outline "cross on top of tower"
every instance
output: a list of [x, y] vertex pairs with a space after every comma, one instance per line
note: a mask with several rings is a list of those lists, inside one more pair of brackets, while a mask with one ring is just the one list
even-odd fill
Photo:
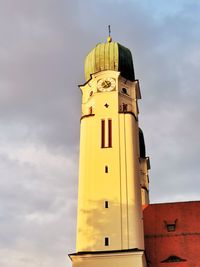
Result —
[[111, 27], [112, 26], [108, 25], [108, 29], [109, 35], [107, 39], [108, 42], [112, 42], [111, 31]]
[[111, 28], [109, 24], [108, 26], [109, 34], [109, 38], [111, 33]]

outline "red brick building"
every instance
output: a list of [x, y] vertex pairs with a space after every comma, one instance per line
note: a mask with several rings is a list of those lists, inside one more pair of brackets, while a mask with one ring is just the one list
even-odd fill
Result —
[[150, 267], [200, 267], [200, 201], [193, 201], [189, 202], [181, 202], [171, 203], [153, 204], [147, 205], [143, 207], [144, 223], [145, 245], [146, 255], [149, 266]]

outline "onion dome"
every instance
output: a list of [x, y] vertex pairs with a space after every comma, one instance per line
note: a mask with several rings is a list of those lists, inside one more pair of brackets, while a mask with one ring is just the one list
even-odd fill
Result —
[[121, 74], [121, 76], [131, 81], [134, 81], [135, 79], [133, 64], [132, 55], [129, 49], [123, 46], [116, 42], [112, 42], [112, 39], [110, 38], [107, 43], [101, 43], [97, 44], [95, 48], [91, 50], [91, 51], [87, 56], [85, 60], [85, 78], [87, 82], [91, 77], [91, 74], [95, 73], [100, 71], [109, 70], [119, 71]]

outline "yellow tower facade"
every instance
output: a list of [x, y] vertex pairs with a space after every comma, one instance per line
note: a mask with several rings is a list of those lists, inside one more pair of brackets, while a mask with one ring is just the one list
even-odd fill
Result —
[[139, 83], [135, 78], [131, 53], [128, 49], [115, 42], [110, 42], [97, 45], [86, 57], [85, 66], [86, 83], [80, 87], [82, 94], [82, 111], [80, 135], [79, 187], [78, 194], [78, 209], [76, 253], [69, 255], [72, 261], [73, 267], [92, 267], [129, 266], [146, 267], [146, 262], [144, 251], [144, 241], [142, 211], [142, 204], [148, 204], [148, 178], [149, 160], [145, 155], [145, 149], [143, 135], [138, 125], [138, 109], [137, 100], [141, 98]]

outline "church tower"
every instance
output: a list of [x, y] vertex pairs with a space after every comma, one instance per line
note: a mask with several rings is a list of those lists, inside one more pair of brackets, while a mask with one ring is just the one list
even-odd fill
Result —
[[137, 102], [141, 97], [139, 83], [135, 78], [132, 57], [130, 50], [109, 38], [107, 43], [99, 43], [87, 56], [85, 62], [85, 71], [86, 83], [80, 87], [82, 94], [82, 110], [80, 136], [79, 186], [78, 195], [78, 207], [77, 230], [76, 253], [70, 255], [73, 267], [147, 267], [145, 255], [142, 210], [142, 204], [148, 204], [149, 200], [148, 193], [148, 179], [149, 159], [145, 153], [144, 135], [138, 125], [138, 106]]

